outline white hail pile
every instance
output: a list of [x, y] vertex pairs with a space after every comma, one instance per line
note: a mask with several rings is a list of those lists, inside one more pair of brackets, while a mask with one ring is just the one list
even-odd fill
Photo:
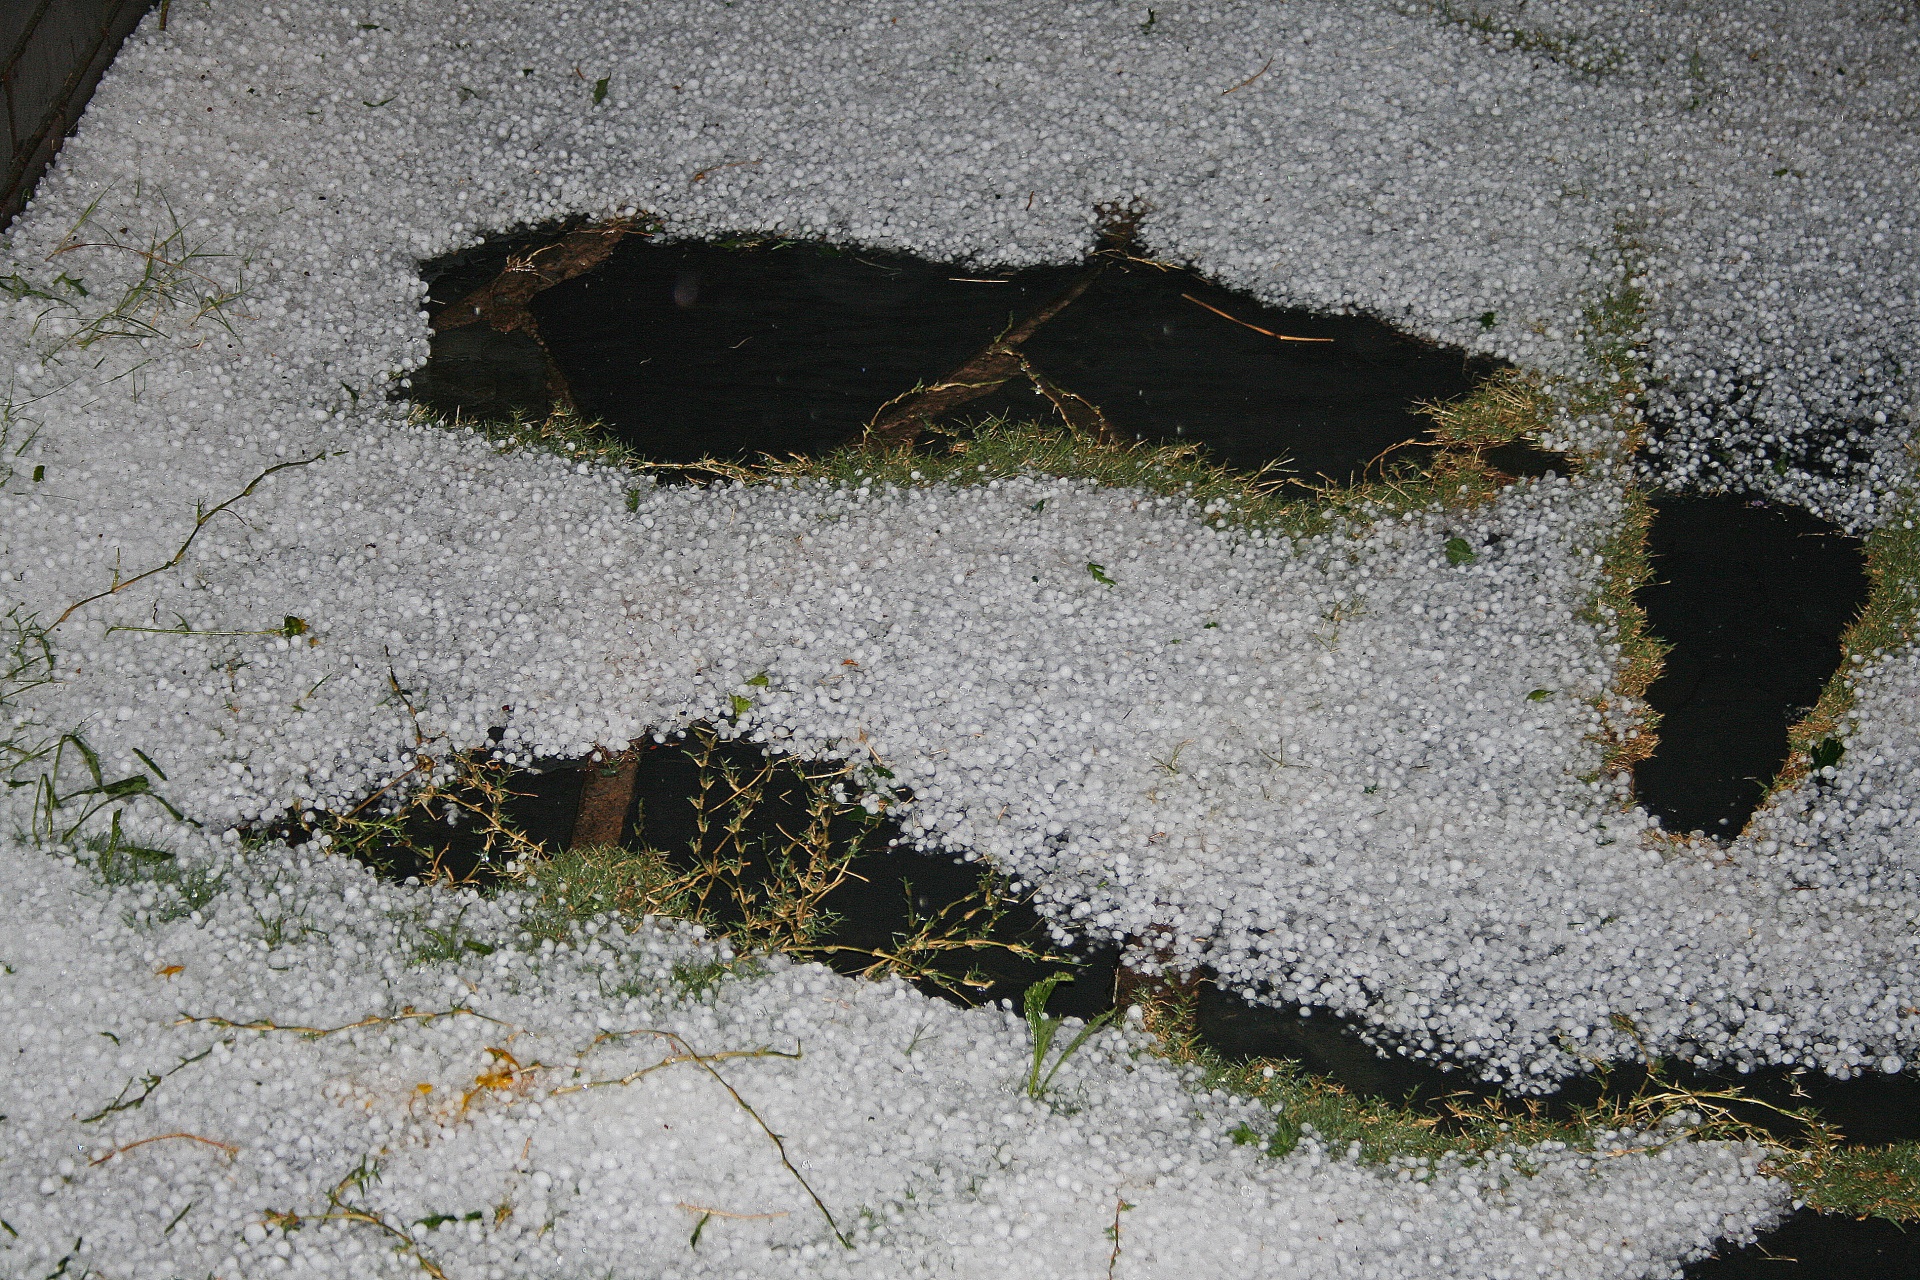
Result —
[[[1907, 451], [1917, 417], [1912, 374], [1920, 314], [1916, 260], [1920, 223], [1907, 176], [1920, 166], [1914, 104], [1920, 100], [1920, 34], [1910, 4], [1867, 10], [1846, 3], [1660, 4], [1550, 0], [1479, 0], [1470, 11], [1476, 28], [1494, 46], [1537, 52], [1628, 90], [1651, 118], [1626, 156], [1626, 183], [1601, 190], [1616, 202], [1618, 235], [1645, 264], [1653, 304], [1648, 349], [1652, 410], [1664, 428], [1649, 449], [1650, 474], [1665, 484], [1763, 493], [1859, 529], [1888, 518], [1885, 497], [1912, 473]], [[1465, 17], [1453, 5], [1406, 0], [1405, 10]]]
[[[1415, 1051], [1539, 1088], [1635, 1041], [1708, 1059], [1897, 1069], [1916, 1044], [1910, 754], [1919, 716], [1904, 655], [1861, 668], [1862, 731], [1879, 735], [1721, 866], [1643, 840], [1585, 734], [1631, 724], [1592, 717], [1615, 656], [1584, 621], [1621, 495], [1613, 478], [1520, 485], [1471, 518], [1434, 513], [1293, 545], [1219, 530], [1177, 503], [1030, 478], [972, 491], [660, 490], [547, 457], [495, 455], [477, 438], [403, 424], [385, 394], [427, 351], [416, 263], [514, 225], [646, 209], [679, 234], [780, 228], [998, 265], [1073, 259], [1086, 249], [1095, 203], [1144, 199], [1151, 246], [1280, 302], [1367, 309], [1548, 371], [1578, 372], [1581, 311], [1622, 284], [1622, 254], [1655, 300], [1648, 358], [1699, 418], [1669, 441], [1683, 477], [1754, 378], [1773, 388], [1732, 445], [1733, 475], [1857, 523], [1887, 516], [1906, 392], [1875, 370], [1913, 356], [1914, 253], [1894, 139], [1846, 137], [1911, 70], [1894, 28], [1853, 27], [1797, 5], [1766, 17], [1787, 49], [1845, 37], [1850, 77], [1835, 121], [1804, 122], [1791, 105], [1801, 64], [1709, 94], [1645, 44], [1605, 76], [1416, 17], [1331, 5], [1133, 9], [1087, 4], [1042, 19], [990, 4], [905, 15], [816, 4], [605, 11], [418, 4], [337, 13], [290, 5], [174, 12], [133, 39], [6, 249], [15, 297], [0, 321], [10, 384], [0, 520], [0, 602], [52, 622], [73, 601], [175, 555], [194, 517], [278, 462], [295, 462], [204, 528], [180, 566], [76, 612], [52, 632], [60, 681], [14, 699], [44, 733], [80, 728], [116, 776], [160, 764], [169, 800], [214, 830], [301, 803], [340, 806], [410, 768], [419, 744], [388, 678], [416, 691], [431, 754], [481, 747], [496, 724], [521, 753], [571, 755], [758, 701], [744, 727], [795, 752], [872, 751], [913, 793], [912, 830], [1032, 884], [1054, 917], [1079, 931], [1154, 935], [1254, 994], [1348, 1011]], [[425, 981], [379, 935], [366, 890], [335, 922], [365, 932], [367, 986], [347, 1021]], [[1853, 422], [1863, 463], [1830, 479], [1772, 466], [1778, 441]], [[98, 983], [77, 923], [67, 943], [13, 965], [58, 1005]], [[1679, 1184], [1648, 1159], [1615, 1219], [1651, 1231]], [[1732, 68], [1749, 28], [1721, 14], [1703, 59]], [[1611, 1272], [1658, 1271], [1696, 1239], [1674, 1237]], [[745, 983], [750, 1041], [784, 995]], [[322, 903], [337, 871], [322, 862], [287, 871]], [[1536, 1265], [1577, 1274], [1546, 1227]], [[295, 1142], [276, 1166], [321, 1180]], [[1398, 1245], [1370, 1232], [1354, 1267]], [[1473, 565], [1447, 563], [1448, 537], [1472, 544]], [[1825, 270], [1796, 237], [1856, 268]], [[588, 1010], [598, 987], [557, 985]], [[268, 636], [289, 615], [310, 634]]]
[[[1024, 1087], [1031, 1055], [1024, 1027], [999, 1009], [961, 1011], [896, 983], [864, 983], [779, 961], [698, 995], [702, 965], [719, 957], [681, 930], [594, 927], [572, 947], [525, 946], [520, 906], [382, 884], [353, 863], [181, 848], [228, 887], [192, 917], [178, 892], [152, 885], [108, 895], [46, 851], [0, 845], [0, 875], [33, 889], [0, 900], [7, 975], [0, 983], [0, 1049], [9, 1065], [0, 1265], [8, 1275], [414, 1276], [429, 1264], [450, 1277], [904, 1277], [1253, 1275], [1295, 1277], [1546, 1276], [1599, 1280], [1664, 1274], [1720, 1237], [1745, 1240], [1784, 1209], [1785, 1188], [1760, 1174], [1757, 1148], [1687, 1141], [1683, 1129], [1597, 1134], [1591, 1153], [1551, 1144], [1491, 1153], [1485, 1160], [1367, 1166], [1310, 1141], [1278, 1161], [1233, 1138], [1269, 1133], [1276, 1119], [1255, 1105], [1194, 1090], [1129, 1032], [1102, 1032], [1065, 1062], [1038, 1100]], [[409, 964], [407, 950], [431, 928], [457, 940], [453, 960]]]

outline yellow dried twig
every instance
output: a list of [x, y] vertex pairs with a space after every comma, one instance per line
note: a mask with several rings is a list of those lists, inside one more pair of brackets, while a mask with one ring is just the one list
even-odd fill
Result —
[[1284, 342], [1307, 343], [1331, 343], [1335, 339], [1327, 338], [1313, 338], [1283, 335], [1242, 320], [1189, 294], [1182, 293], [1183, 298], [1238, 325]]
[[339, 1221], [359, 1222], [376, 1228], [404, 1243], [405, 1250], [412, 1253], [421, 1269], [437, 1280], [448, 1280], [446, 1273], [437, 1263], [419, 1251], [418, 1244], [405, 1232], [389, 1223], [378, 1215], [366, 1211], [338, 1205], [333, 1211], [325, 1214], [304, 1216], [291, 1214], [269, 1215], [283, 1221], [275, 1225], [296, 1226], [308, 1222]]
[[151, 1143], [175, 1139], [188, 1140], [221, 1149], [232, 1160], [241, 1148], [237, 1145], [182, 1131], [147, 1137], [125, 1144], [91, 1160], [89, 1166], [97, 1166], [105, 1163], [120, 1154]]
[[684, 1202], [677, 1202], [676, 1207], [687, 1211], [700, 1213], [712, 1217], [739, 1220], [768, 1220], [790, 1216], [790, 1211], [777, 1211], [762, 1213], [737, 1213]]
[[745, 161], [729, 162], [719, 164], [698, 170], [690, 180], [691, 184], [697, 184], [705, 181], [710, 174], [735, 167], [754, 166], [763, 162], [758, 159]]
[[416, 1011], [409, 1005], [399, 1015], [383, 1016], [369, 1016], [353, 1023], [327, 1028], [280, 1024], [267, 1020], [239, 1022], [217, 1016], [182, 1016], [175, 1025], [205, 1024], [227, 1029], [267, 1032], [271, 1031], [296, 1033], [311, 1039], [321, 1038], [342, 1032], [372, 1026], [431, 1020], [462, 1015], [471, 1016], [503, 1026], [511, 1025], [464, 1006], [458, 1006], [442, 1011]]
[[[687, 1062], [707, 1062], [731, 1059], [775, 1057], [798, 1060], [802, 1055], [798, 1052], [785, 1052], [762, 1046], [756, 1049], [724, 1051], [705, 1055], [687, 1053], [674, 1055], [621, 1077], [588, 1081], [555, 1089], [552, 1094], [557, 1095], [598, 1087], [627, 1085], [657, 1070]], [[636, 1034], [664, 1034], [663, 1032], [637, 1032], [613, 1033], [596, 1038], [596, 1043], [617, 1036]]]
[[1260, 78], [1269, 70], [1273, 63], [1274, 57], [1270, 56], [1259, 70], [1252, 75], [1223, 92], [1221, 96], [1227, 96], [1252, 84]]

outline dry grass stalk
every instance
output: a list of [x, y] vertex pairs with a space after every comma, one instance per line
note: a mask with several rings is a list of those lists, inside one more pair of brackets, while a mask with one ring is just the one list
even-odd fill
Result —
[[[867, 424], [865, 441], [868, 447], [892, 448], [911, 444], [927, 426], [1026, 371], [1045, 394], [1043, 380], [1031, 373], [1020, 347], [1046, 323], [1079, 298], [1101, 276], [1106, 264], [1098, 261], [1075, 279], [1064, 293], [997, 336], [953, 372], [929, 386], [916, 388], [881, 406]], [[1093, 409], [1077, 396], [1072, 399]], [[1102, 429], [1106, 426], [1092, 409]]]
[[[628, 1085], [656, 1071], [672, 1066], [690, 1062], [707, 1062], [753, 1058], [778, 1058], [798, 1060], [803, 1056], [799, 1051], [787, 1052], [764, 1046], [749, 1050], [727, 1050], [701, 1056], [688, 1052], [671, 1056], [621, 1077], [587, 1081], [558, 1088], [552, 1091], [554, 1096], [594, 1088]], [[647, 1028], [629, 1031], [606, 1033], [596, 1037], [594, 1044], [635, 1035], [668, 1036], [672, 1034]]]
[[239, 1145], [225, 1142], [182, 1131], [178, 1131], [149, 1137], [130, 1142], [107, 1152], [91, 1160], [89, 1166], [97, 1166], [105, 1163], [116, 1156], [148, 1144], [171, 1140], [188, 1140], [220, 1149], [231, 1159], [236, 1157], [240, 1149]]
[[317, 1039], [345, 1032], [373, 1026], [392, 1025], [415, 1021], [424, 1022], [453, 1016], [470, 1016], [502, 1026], [510, 1025], [464, 1006], [457, 1006], [442, 1011], [417, 1011], [408, 1006], [401, 1014], [388, 1016], [369, 1016], [352, 1023], [324, 1028], [278, 1023], [266, 1019], [243, 1023], [217, 1016], [181, 1016], [174, 1025], [204, 1024], [226, 1029], [265, 1032], [285, 1032], [298, 1034], [309, 1039]]

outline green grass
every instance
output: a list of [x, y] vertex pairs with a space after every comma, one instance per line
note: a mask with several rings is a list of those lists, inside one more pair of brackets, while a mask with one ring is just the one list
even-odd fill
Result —
[[[185, 222], [162, 193], [163, 222], [138, 238], [126, 239], [128, 227], [115, 228], [99, 216], [100, 196], [88, 204], [38, 270], [15, 262], [0, 280], [0, 289], [19, 300], [43, 303], [31, 331], [42, 340], [42, 359], [51, 360], [66, 349], [85, 351], [103, 341], [160, 339], [191, 329], [205, 319], [231, 335], [228, 310], [246, 295], [245, 259], [212, 248], [212, 237], [193, 239]], [[137, 265], [137, 273], [128, 280], [125, 267]], [[138, 184], [133, 199], [142, 199]]]
[[[1424, 468], [1411, 462], [1380, 464], [1356, 485], [1311, 484], [1289, 475], [1283, 463], [1250, 474], [1213, 463], [1200, 445], [1103, 440], [1054, 423], [991, 417], [968, 426], [929, 431], [916, 448], [875, 448], [856, 440], [817, 458], [765, 458], [752, 464], [714, 460], [672, 465], [648, 462], [604, 427], [563, 411], [542, 419], [449, 422], [421, 409], [416, 419], [483, 436], [501, 453], [536, 450], [662, 479], [679, 477], [757, 484], [823, 483], [843, 487], [977, 486], [1021, 476], [1050, 476], [1148, 492], [1187, 503], [1210, 526], [1303, 537], [1414, 510], [1462, 509], [1486, 503], [1508, 480], [1481, 458], [1486, 449], [1546, 426], [1544, 393], [1528, 379], [1508, 377], [1494, 380], [1462, 402], [1424, 407], [1436, 420], [1434, 460]], [[1476, 416], [1499, 425], [1475, 430], [1464, 425]], [[636, 507], [644, 488], [629, 489], [629, 509]]]
[[1617, 73], [1627, 64], [1625, 49], [1586, 37], [1575, 35], [1557, 35], [1531, 28], [1502, 22], [1493, 14], [1469, 4], [1454, 3], [1450, 0], [1427, 0], [1422, 6], [1445, 24], [1464, 28], [1497, 47], [1544, 57], [1580, 73], [1598, 79]]
[[[1200, 1044], [1195, 1029], [1196, 988], [1161, 984], [1143, 989], [1144, 1025], [1155, 1037], [1159, 1057], [1198, 1070], [1200, 1089], [1219, 1089], [1264, 1103], [1271, 1118], [1263, 1128], [1244, 1123], [1232, 1137], [1282, 1159], [1309, 1136], [1338, 1155], [1351, 1151], [1363, 1164], [1431, 1166], [1445, 1158], [1472, 1160], [1495, 1151], [1554, 1141], [1585, 1152], [1596, 1149], [1596, 1135], [1612, 1130], [1655, 1131], [1679, 1119], [1675, 1137], [1753, 1142], [1768, 1148], [1765, 1169], [1791, 1184], [1795, 1196], [1820, 1212], [1877, 1217], [1897, 1223], [1920, 1222], [1920, 1143], [1851, 1148], [1813, 1109], [1787, 1110], [1760, 1102], [1733, 1088], [1693, 1089], [1672, 1081], [1657, 1060], [1636, 1075], [1633, 1088], [1606, 1088], [1609, 1073], [1601, 1071], [1602, 1101], [1583, 1107], [1554, 1106], [1550, 1100], [1479, 1096], [1464, 1091], [1423, 1104], [1360, 1096], [1288, 1059], [1227, 1060]], [[1779, 1122], [1769, 1129], [1742, 1117], [1761, 1113]]]
[[[856, 864], [880, 828], [881, 817], [862, 803], [864, 765], [857, 761], [810, 763], [791, 758], [763, 757], [744, 764], [728, 755], [716, 730], [696, 724], [682, 747], [697, 770], [692, 847], [673, 856], [646, 846], [601, 846], [539, 852], [522, 862], [516, 874], [524, 883], [523, 942], [565, 941], [591, 921], [611, 917], [630, 929], [650, 915], [691, 921], [727, 941], [738, 965], [774, 952], [832, 963], [870, 979], [894, 975], [953, 992], [978, 991], [991, 984], [976, 969], [979, 955], [994, 950], [1031, 960], [1050, 959], [1013, 937], [1004, 928], [1011, 903], [1002, 887], [985, 871], [972, 893], [927, 915], [909, 907], [904, 927], [882, 948], [859, 947], [830, 941], [836, 918], [828, 905], [833, 892], [857, 877]], [[709, 980], [692, 973], [681, 976], [690, 991], [704, 990]]]
[[1898, 1223], [1920, 1222], [1920, 1143], [1905, 1142], [1881, 1147], [1860, 1148], [1830, 1147], [1774, 1160], [1773, 1168], [1793, 1184], [1797, 1195], [1816, 1211], [1862, 1218], [1875, 1217]]
[[530, 870], [525, 881], [528, 895], [521, 926], [536, 940], [566, 941], [590, 919], [609, 913], [635, 923], [646, 916], [688, 917], [691, 911], [690, 885], [665, 856], [653, 850], [601, 846], [560, 850], [546, 854]]
[[1657, 745], [1658, 716], [1645, 701], [1645, 693], [1659, 674], [1669, 647], [1648, 629], [1646, 614], [1634, 596], [1653, 574], [1647, 543], [1654, 514], [1645, 494], [1627, 469], [1645, 442], [1645, 427], [1638, 411], [1645, 401], [1645, 326], [1650, 302], [1640, 283], [1646, 254], [1637, 225], [1624, 218], [1616, 222], [1611, 244], [1603, 255], [1615, 281], [1610, 291], [1583, 309], [1579, 335], [1593, 377], [1566, 385], [1570, 413], [1607, 419], [1623, 428], [1621, 449], [1616, 457], [1592, 460], [1592, 465], [1619, 468], [1626, 510], [1595, 553], [1600, 557], [1601, 586], [1580, 617], [1601, 631], [1603, 642], [1617, 647], [1611, 689], [1594, 702], [1606, 725], [1595, 737], [1603, 751], [1602, 774], [1619, 775], [1649, 757]]
[[123, 840], [119, 813], [113, 813], [109, 834], [84, 837], [82, 860], [106, 887], [143, 890], [138, 899], [139, 905], [128, 910], [126, 917], [128, 924], [157, 924], [189, 917], [207, 906], [228, 887], [224, 875], [201, 866], [183, 866], [174, 851], [136, 844]]

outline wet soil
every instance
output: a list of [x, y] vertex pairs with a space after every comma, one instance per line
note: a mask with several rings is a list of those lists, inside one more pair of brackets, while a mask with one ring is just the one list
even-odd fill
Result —
[[1653, 633], [1673, 646], [1647, 698], [1661, 717], [1656, 753], [1636, 769], [1636, 797], [1670, 829], [1727, 838], [1737, 835], [1788, 756], [1788, 729], [1811, 708], [1841, 659], [1840, 635], [1866, 601], [1869, 584], [1860, 542], [1801, 510], [1725, 496], [1655, 496], [1651, 544], [1653, 579], [1638, 594]]

